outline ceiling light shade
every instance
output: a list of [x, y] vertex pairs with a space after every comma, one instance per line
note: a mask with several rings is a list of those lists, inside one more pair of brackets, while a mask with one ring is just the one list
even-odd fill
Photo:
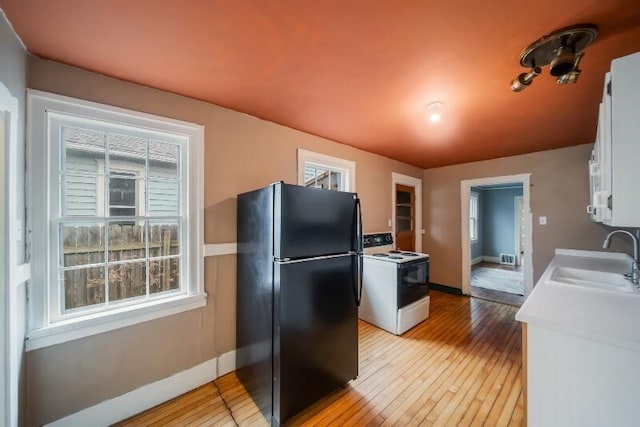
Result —
[[527, 47], [520, 56], [520, 64], [524, 67], [531, 69], [530, 73], [523, 73], [511, 82], [511, 90], [518, 93], [529, 86], [535, 77], [541, 73], [541, 67], [549, 65], [549, 74], [557, 78], [557, 82], [561, 84], [576, 83], [580, 74], [579, 63], [584, 54], [583, 50], [596, 39], [598, 33], [595, 24], [582, 24], [555, 31], [539, 39]]
[[517, 78], [512, 81], [511, 86], [511, 90], [515, 92], [519, 92], [523, 90], [529, 86], [532, 82], [534, 78], [541, 74], [542, 71], [540, 67], [535, 67], [528, 73], [521, 73]]
[[433, 102], [427, 105], [427, 108], [429, 112], [429, 117], [428, 115], [429, 120], [433, 123], [439, 122], [441, 118], [441, 112], [443, 105], [443, 103], [438, 101], [439, 102]]

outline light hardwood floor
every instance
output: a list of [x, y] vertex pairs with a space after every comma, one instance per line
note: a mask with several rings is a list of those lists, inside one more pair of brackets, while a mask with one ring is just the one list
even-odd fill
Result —
[[[339, 425], [366, 426], [392, 425], [403, 426], [425, 425], [444, 426], [524, 426], [524, 411], [522, 390], [521, 327], [514, 319], [517, 308], [480, 299], [463, 297], [431, 291], [431, 317], [401, 337], [397, 337], [361, 321], [359, 325], [360, 366], [358, 378], [320, 401], [291, 420], [290, 425], [320, 426]], [[235, 375], [231, 373], [193, 391], [123, 422], [122, 426], [160, 425], [164, 426], [203, 425], [266, 425], [265, 421]], [[220, 394], [231, 411], [227, 410]]]

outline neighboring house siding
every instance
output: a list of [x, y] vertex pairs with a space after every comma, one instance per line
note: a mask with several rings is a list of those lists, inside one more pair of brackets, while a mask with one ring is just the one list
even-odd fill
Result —
[[[66, 197], [67, 215], [72, 216], [97, 216], [97, 201], [98, 181], [99, 177], [96, 176], [97, 170], [97, 164], [95, 158], [82, 156], [68, 156], [66, 166], [67, 174], [64, 185]], [[72, 175], [76, 173], [85, 175]]]
[[[149, 195], [149, 214], [158, 216], [163, 215], [178, 215], [179, 186], [178, 182], [170, 179], [176, 177], [175, 167], [174, 169], [152, 164], [149, 166], [151, 178], [148, 183]], [[154, 179], [159, 178], [159, 180]]]
[[[105, 179], [98, 175], [98, 163], [94, 157], [88, 157], [80, 154], [67, 157], [65, 187], [67, 215], [72, 216], [98, 216], [98, 191], [101, 185], [100, 180]], [[150, 178], [148, 183], [149, 199], [148, 214], [157, 216], [178, 214], [179, 186], [178, 181], [170, 180], [176, 177], [175, 166], [167, 167], [160, 164], [149, 164], [149, 171]], [[132, 170], [138, 167], [139, 163], [131, 162]], [[120, 161], [119, 168], [124, 162]]]

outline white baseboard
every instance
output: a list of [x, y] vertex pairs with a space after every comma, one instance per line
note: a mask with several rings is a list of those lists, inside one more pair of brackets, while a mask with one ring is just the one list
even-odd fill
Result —
[[499, 263], [500, 263], [500, 258], [498, 257], [487, 256], [483, 256], [482, 259], [484, 262]]
[[226, 353], [222, 354], [218, 357], [218, 377], [225, 375], [231, 372], [236, 370], [236, 352], [237, 351], [233, 350]]
[[55, 421], [47, 425], [54, 427], [77, 427], [110, 425], [144, 411], [194, 389], [215, 379], [218, 367], [218, 358], [214, 358], [194, 367], [116, 397], [105, 401]]
[[480, 263], [483, 262], [483, 257], [481, 256], [474, 258], [471, 260], [471, 264], [472, 266]]

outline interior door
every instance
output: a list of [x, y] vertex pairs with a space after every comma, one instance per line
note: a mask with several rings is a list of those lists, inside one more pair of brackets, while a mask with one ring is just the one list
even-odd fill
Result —
[[396, 203], [395, 207], [396, 219], [396, 236], [395, 234], [396, 249], [406, 251], [415, 251], [415, 187], [396, 184], [395, 193], [396, 191]]

